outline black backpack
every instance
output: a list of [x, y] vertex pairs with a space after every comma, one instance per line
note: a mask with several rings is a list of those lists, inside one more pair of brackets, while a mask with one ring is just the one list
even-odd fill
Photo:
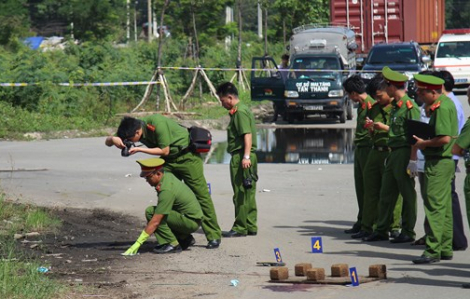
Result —
[[212, 136], [210, 132], [210, 131], [200, 127], [192, 126], [192, 127], [188, 128], [190, 139], [190, 141], [189, 150], [195, 153], [206, 153], [210, 150], [212, 142]]

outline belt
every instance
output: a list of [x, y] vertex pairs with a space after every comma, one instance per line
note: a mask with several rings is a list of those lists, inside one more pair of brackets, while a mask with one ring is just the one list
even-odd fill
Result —
[[448, 159], [452, 159], [452, 157], [448, 157], [436, 156], [425, 156], [425, 160], [428, 161], [437, 160]]
[[374, 144], [373, 149], [378, 151], [381, 152], [389, 152], [390, 150], [391, 149], [387, 146], [375, 146]]
[[391, 151], [393, 151], [403, 148], [410, 148], [410, 146], [399, 146], [397, 147], [390, 147]]
[[173, 156], [169, 157], [162, 157], [167, 161], [173, 161], [182, 156], [190, 152], [190, 150], [188, 146], [187, 148], [183, 149], [179, 152]]

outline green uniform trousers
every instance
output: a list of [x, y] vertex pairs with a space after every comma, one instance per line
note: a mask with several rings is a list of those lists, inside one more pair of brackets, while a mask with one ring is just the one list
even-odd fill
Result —
[[425, 167], [424, 185], [425, 185], [424, 203], [425, 213], [429, 223], [430, 229], [426, 236], [426, 248], [423, 254], [430, 257], [440, 258], [443, 256], [453, 256], [453, 250], [452, 244], [453, 236], [453, 219], [452, 208], [451, 185], [451, 181], [455, 174], [455, 162], [450, 159], [426, 160]]
[[467, 220], [470, 228], [470, 174], [467, 174], [464, 183], [464, 193], [466, 201]]
[[166, 161], [164, 169], [174, 174], [178, 179], [183, 180], [186, 185], [193, 191], [201, 207], [203, 214], [202, 225], [201, 225], [208, 241], [221, 239], [221, 230], [219, 226], [213, 202], [209, 192], [206, 180], [204, 176], [202, 159], [199, 155], [189, 152], [175, 159], [167, 160]]
[[403, 198], [402, 227], [401, 233], [412, 238], [416, 236], [414, 229], [416, 223], [417, 213], [417, 198], [414, 179], [409, 176], [406, 171], [409, 161], [411, 151], [411, 147], [400, 147], [392, 151], [387, 159], [384, 173], [382, 179], [382, 187], [380, 192], [380, 196], [378, 208], [377, 233], [383, 236], [387, 236], [391, 225], [393, 216], [393, 212], [395, 208], [399, 194], [401, 194]]
[[365, 181], [364, 174], [365, 165], [366, 165], [371, 148], [369, 145], [365, 147], [356, 147], [354, 151], [354, 176], [356, 196], [358, 205], [358, 211], [357, 220], [353, 227], [360, 227], [363, 215], [364, 191], [364, 185]]
[[[174, 246], [180, 243], [178, 242], [189, 237], [190, 234], [194, 232], [199, 228], [200, 224], [200, 220], [196, 220], [189, 218], [182, 214], [178, 212], [173, 210], [167, 215], [163, 218], [157, 229], [155, 233], [156, 238], [159, 244], [170, 244]], [[149, 206], [145, 211], [145, 216], [148, 222], [154, 215], [156, 206]]]
[[[380, 199], [380, 192], [382, 185], [382, 179], [385, 169], [384, 163], [389, 155], [389, 151], [379, 151], [375, 149], [372, 149], [368, 157], [364, 170], [364, 197], [362, 218], [361, 225], [361, 230], [370, 233], [372, 232], [377, 220], [379, 197]], [[399, 231], [401, 227], [402, 205], [402, 198], [400, 194], [393, 213], [393, 222], [390, 228], [391, 231]]]
[[[230, 175], [232, 187], [234, 193], [233, 197], [233, 201], [235, 208], [235, 218], [232, 230], [245, 235], [249, 232], [258, 232], [257, 220], [256, 189], [256, 181], [252, 180], [252, 188], [247, 189], [243, 186], [244, 172], [241, 163], [243, 157], [243, 153], [234, 153], [230, 161]], [[251, 166], [251, 173], [257, 174], [257, 158], [256, 154], [252, 153], [250, 154]]]

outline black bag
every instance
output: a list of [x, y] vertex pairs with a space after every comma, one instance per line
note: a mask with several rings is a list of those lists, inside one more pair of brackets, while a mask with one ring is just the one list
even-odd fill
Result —
[[210, 132], [210, 131], [200, 127], [193, 126], [188, 129], [190, 138], [190, 141], [189, 150], [195, 153], [206, 153], [210, 150], [212, 142], [212, 136]]

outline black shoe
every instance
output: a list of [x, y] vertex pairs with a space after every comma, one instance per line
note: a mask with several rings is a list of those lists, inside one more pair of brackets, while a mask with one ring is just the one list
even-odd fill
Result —
[[453, 251], [465, 251], [467, 248], [468, 247], [453, 247]]
[[400, 236], [400, 232], [398, 231], [391, 231], [390, 234], [390, 238], [394, 239]]
[[362, 238], [362, 241], [368, 242], [383, 241], [389, 240], [389, 239], [388, 235], [382, 235], [376, 232], [374, 232], [367, 237]]
[[451, 256], [445, 256], [441, 255], [440, 260], [452, 260], [453, 258], [452, 254]]
[[464, 283], [466, 284], [462, 284], [462, 288], [470, 289], [470, 283]]
[[247, 235], [250, 236], [256, 236], [257, 234], [257, 232], [256, 231], [252, 232], [248, 231]]
[[349, 234], [354, 234], [360, 232], [360, 226], [358, 226], [354, 225], [352, 228], [345, 230], [344, 229], [344, 233]]
[[178, 240], [179, 243], [183, 251], [184, 250], [185, 250], [191, 246], [193, 246], [196, 242], [193, 236], [191, 235], [189, 235], [186, 239], [180, 240]]
[[429, 264], [438, 262], [441, 260], [438, 258], [431, 257], [423, 255], [421, 257], [417, 258], [412, 261], [415, 264]]
[[240, 233], [233, 230], [231, 230], [227, 232], [222, 232], [222, 236], [226, 238], [237, 237], [245, 237], [246, 235]]
[[216, 239], [217, 240], [213, 240], [209, 241], [206, 247], [206, 249], [214, 249], [218, 248], [220, 244], [220, 240]]
[[175, 246], [173, 246], [170, 244], [166, 244], [161, 247], [162, 248], [156, 249], [154, 249], [154, 252], [158, 254], [178, 253], [179, 253], [182, 251], [182, 247], [179, 244]]
[[411, 245], [416, 246], [421, 246], [426, 245], [426, 236], [424, 236], [411, 243]]
[[353, 234], [352, 233], [351, 238], [356, 239], [360, 239], [370, 236], [370, 233], [365, 231], [362, 231], [361, 229], [361, 231], [355, 234]]
[[411, 237], [404, 234], [400, 234], [399, 236], [394, 239], [390, 240], [391, 243], [410, 243], [414, 241], [414, 238]]

